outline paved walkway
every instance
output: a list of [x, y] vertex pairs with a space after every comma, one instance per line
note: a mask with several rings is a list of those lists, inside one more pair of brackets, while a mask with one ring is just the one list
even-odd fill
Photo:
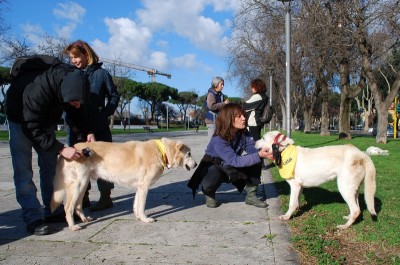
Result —
[[[280, 205], [268, 171], [263, 171], [263, 183], [260, 187], [258, 196], [266, 198], [270, 206], [267, 210], [249, 206], [244, 203], [245, 193], [241, 194], [230, 185], [224, 184], [217, 194], [217, 199], [223, 203], [219, 208], [213, 209], [205, 207], [203, 194], [199, 193], [193, 201], [191, 190], [185, 185], [193, 172], [182, 169], [174, 169], [166, 170], [161, 178], [149, 191], [146, 207], [147, 215], [157, 219], [157, 222], [147, 224], [134, 219], [132, 212], [132, 205], [135, 190], [117, 185], [112, 193], [114, 207], [104, 211], [88, 214], [97, 220], [83, 225], [83, 229], [77, 232], [70, 231], [65, 223], [51, 224], [54, 233], [46, 236], [33, 236], [26, 232], [21, 216], [21, 210], [15, 198], [15, 191], [12, 179], [11, 161], [7, 142], [0, 142], [0, 257], [0, 264], [58, 264], [214, 264], [286, 264], [300, 264], [297, 255], [292, 249], [290, 242], [290, 233], [286, 223], [279, 221]], [[197, 132], [186, 132], [152, 133], [114, 136], [114, 141], [141, 140], [164, 137], [169, 137], [182, 141], [191, 147], [194, 158], [199, 162], [204, 152], [207, 137], [205, 131]], [[93, 204], [100, 198], [96, 183], [92, 183], [90, 198]], [[38, 169], [34, 159], [34, 169], [36, 176]]]

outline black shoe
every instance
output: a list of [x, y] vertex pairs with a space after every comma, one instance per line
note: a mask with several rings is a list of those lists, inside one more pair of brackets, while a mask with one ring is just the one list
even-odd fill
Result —
[[26, 230], [27, 228], [27, 231], [34, 235], [46, 235], [51, 233], [49, 226], [41, 219], [39, 219], [27, 225]]
[[46, 223], [57, 223], [66, 222], [66, 219], [64, 214], [59, 214], [57, 215], [49, 216], [44, 219]]

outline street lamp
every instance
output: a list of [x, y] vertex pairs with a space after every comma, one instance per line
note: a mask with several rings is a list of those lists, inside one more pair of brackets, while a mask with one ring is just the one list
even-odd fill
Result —
[[131, 124], [130, 119], [130, 107], [131, 101], [129, 101], [128, 106], [128, 116], [127, 114], [128, 118], [128, 130], [130, 133], [130, 122]]
[[[286, 124], [287, 130], [287, 135], [290, 139], [291, 135], [291, 113], [290, 108], [291, 110], [290, 103], [290, 50], [290, 42], [291, 44], [290, 37], [291, 37], [290, 26], [291, 23], [290, 18], [291, 7], [290, 5], [292, 0], [278, 0], [280, 1], [284, 4], [286, 13], [285, 20], [286, 43], [286, 110], [287, 120]], [[285, 4], [288, 3], [287, 5]]]
[[[271, 107], [272, 105], [272, 77], [274, 69], [272, 66], [268, 67], [267, 69], [269, 76], [269, 102]], [[272, 131], [272, 119], [269, 123], [270, 131]]]

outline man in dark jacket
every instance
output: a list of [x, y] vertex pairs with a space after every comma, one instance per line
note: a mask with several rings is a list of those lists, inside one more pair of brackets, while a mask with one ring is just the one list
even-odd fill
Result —
[[[64, 63], [58, 62], [55, 57], [55, 65], [41, 73], [33, 73], [14, 76], [6, 96], [6, 112], [9, 124], [10, 148], [14, 173], [14, 182], [16, 189], [16, 198], [22, 209], [22, 215], [28, 232], [37, 235], [50, 234], [50, 229], [43, 219], [51, 216], [50, 203], [53, 190], [53, 181], [56, 167], [57, 155], [59, 154], [69, 159], [78, 159], [81, 155], [81, 151], [71, 147], [67, 147], [55, 138], [55, 130], [57, 123], [62, 116], [63, 111], [81, 110], [81, 115], [73, 115], [81, 120], [76, 123], [81, 125], [83, 130], [89, 132], [88, 123], [85, 119], [86, 115], [86, 108], [81, 108], [89, 94], [89, 89], [87, 79], [79, 69]], [[38, 156], [41, 193], [44, 206], [44, 213], [42, 207], [36, 195], [37, 189], [33, 180], [32, 159], [32, 148], [34, 148]], [[88, 141], [94, 140], [93, 134], [88, 134]]]

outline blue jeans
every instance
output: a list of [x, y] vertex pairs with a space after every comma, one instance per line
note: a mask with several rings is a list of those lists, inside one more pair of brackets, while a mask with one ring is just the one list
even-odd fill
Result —
[[208, 141], [207, 144], [209, 143], [215, 131], [216, 126], [214, 125], [216, 124], [212, 123], [210, 124], [206, 124], [208, 137]]
[[[14, 174], [13, 178], [16, 190], [16, 198], [22, 209], [22, 216], [25, 223], [27, 224], [51, 215], [50, 204], [51, 198], [53, 191], [53, 181], [55, 174], [57, 155], [47, 152], [43, 150], [26, 137], [22, 130], [21, 124], [9, 121], [9, 142]], [[44, 210], [37, 197], [37, 188], [33, 181], [32, 156], [32, 147], [38, 153], [38, 160], [40, 180], [40, 186]], [[53, 127], [47, 132], [55, 134]]]

